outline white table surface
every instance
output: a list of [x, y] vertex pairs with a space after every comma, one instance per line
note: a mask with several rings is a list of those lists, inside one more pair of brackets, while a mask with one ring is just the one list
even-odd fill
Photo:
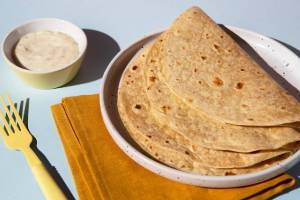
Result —
[[[98, 92], [100, 83], [100, 78], [109, 61], [120, 48], [125, 48], [130, 44], [143, 36], [163, 29], [169, 25], [175, 17], [187, 8], [193, 5], [197, 5], [201, 7], [214, 19], [219, 23], [235, 26], [255, 31], [282, 41], [296, 48], [296, 52], [300, 56], [300, 38], [300, 1], [294, 0], [246, 0], [242, 1], [238, 0], [159, 0], [129, 0], [125, 1], [119, 0], [54, 0], [48, 1], [28, 0], [24, 1], [10, 0], [1, 0], [0, 5], [0, 39], [2, 40], [7, 32], [19, 24], [35, 18], [54, 17], [71, 21], [84, 29], [90, 29], [95, 31], [87, 31], [90, 44], [88, 55], [88, 60], [86, 60], [78, 77], [70, 84], [61, 88], [49, 90], [38, 90], [23, 84], [15, 74], [9, 70], [1, 57], [0, 62], [0, 94], [9, 93], [16, 102], [30, 98], [29, 117], [29, 128], [38, 141], [38, 147], [57, 170], [76, 199], [77, 195], [62, 146], [57, 133], [50, 111], [50, 105], [60, 102], [63, 97], [84, 94], [90, 94]], [[22, 155], [18, 152], [8, 151], [0, 141], [0, 200], [21, 200], [25, 199], [36, 200], [43, 199], [43, 195], [37, 185]], [[300, 199], [300, 188], [296, 188], [275, 198], [278, 199]], [[300, 180], [300, 163], [290, 170], [290, 174]]]

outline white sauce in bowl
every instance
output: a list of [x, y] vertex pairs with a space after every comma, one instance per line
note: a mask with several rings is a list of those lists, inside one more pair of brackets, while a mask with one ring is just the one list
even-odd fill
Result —
[[25, 35], [18, 41], [14, 50], [14, 54], [17, 64], [18, 64], [27, 69], [40, 72], [58, 70], [67, 66], [77, 59], [79, 55], [79, 50], [78, 45], [73, 38], [61, 32], [49, 31], [37, 31]]

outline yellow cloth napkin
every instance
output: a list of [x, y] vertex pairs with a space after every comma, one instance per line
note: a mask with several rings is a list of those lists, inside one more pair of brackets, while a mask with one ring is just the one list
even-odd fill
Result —
[[101, 117], [99, 105], [99, 99], [98, 95], [85, 95], [87, 96], [69, 97], [63, 99], [61, 104], [52, 106], [52, 111], [67, 157], [73, 176], [79, 197], [82, 200], [165, 200], [193, 200], [199, 199], [203, 200], [234, 199], [266, 199], [281, 192], [286, 189], [294, 185], [295, 179], [287, 174], [283, 174], [271, 180], [251, 186], [237, 188], [223, 189], [212, 189], [201, 187], [187, 185], [175, 182], [159, 176], [145, 169], [137, 164], [123, 153], [114, 142], [107, 131]]

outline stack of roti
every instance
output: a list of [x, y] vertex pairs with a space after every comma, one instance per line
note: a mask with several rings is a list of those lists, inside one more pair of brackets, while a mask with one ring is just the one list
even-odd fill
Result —
[[200, 9], [196, 7], [192, 7], [179, 16], [169, 28], [157, 38], [139, 51], [132, 59], [126, 68], [120, 81], [118, 93], [118, 110], [125, 127], [134, 140], [147, 152], [156, 159], [170, 166], [183, 171], [205, 175], [232, 175], [243, 174], [262, 170], [278, 163], [294, 153], [299, 148], [300, 134], [294, 127], [300, 122], [300, 105], [298, 101], [280, 86], [219, 26]]

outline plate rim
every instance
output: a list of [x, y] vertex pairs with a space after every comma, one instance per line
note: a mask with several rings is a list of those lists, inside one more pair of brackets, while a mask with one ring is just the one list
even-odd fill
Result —
[[[127, 50], [152, 37], [155, 37], [162, 32], [155, 32], [144, 37], [132, 43], [118, 53], [112, 60], [107, 67], [102, 78], [99, 93], [101, 98], [99, 98], [102, 117], [105, 125], [114, 141], [123, 152], [137, 163], [148, 170], [172, 180], [192, 185], [211, 187], [223, 188], [244, 186], [264, 181], [284, 172], [289, 169], [300, 161], [300, 150], [299, 150], [291, 156], [278, 164], [260, 171], [240, 175], [228, 176], [210, 176], [197, 174], [181, 171], [158, 162], [155, 160], [145, 155], [132, 146], [119, 132], [113, 124], [106, 109], [104, 89], [105, 88], [105, 84], [111, 68], [114, 64], [123, 54]], [[247, 33], [257, 37], [262, 37], [274, 43], [296, 58], [300, 61], [299, 57], [293, 52], [283, 45], [273, 39], [258, 33], [234, 26], [225, 25], [225, 27], [237, 34], [241, 32]], [[186, 181], [178, 178], [178, 176], [189, 179], [191, 181]], [[215, 184], [209, 184], [209, 182], [220, 183], [221, 187]], [[160, 171], [164, 171], [167, 174], [157, 173]], [[149, 165], [157, 169], [157, 170], [152, 169]], [[205, 184], [197, 183], [198, 180]], [[169, 177], [175, 175], [177, 178]], [[247, 40], [243, 38], [247, 43]]]

